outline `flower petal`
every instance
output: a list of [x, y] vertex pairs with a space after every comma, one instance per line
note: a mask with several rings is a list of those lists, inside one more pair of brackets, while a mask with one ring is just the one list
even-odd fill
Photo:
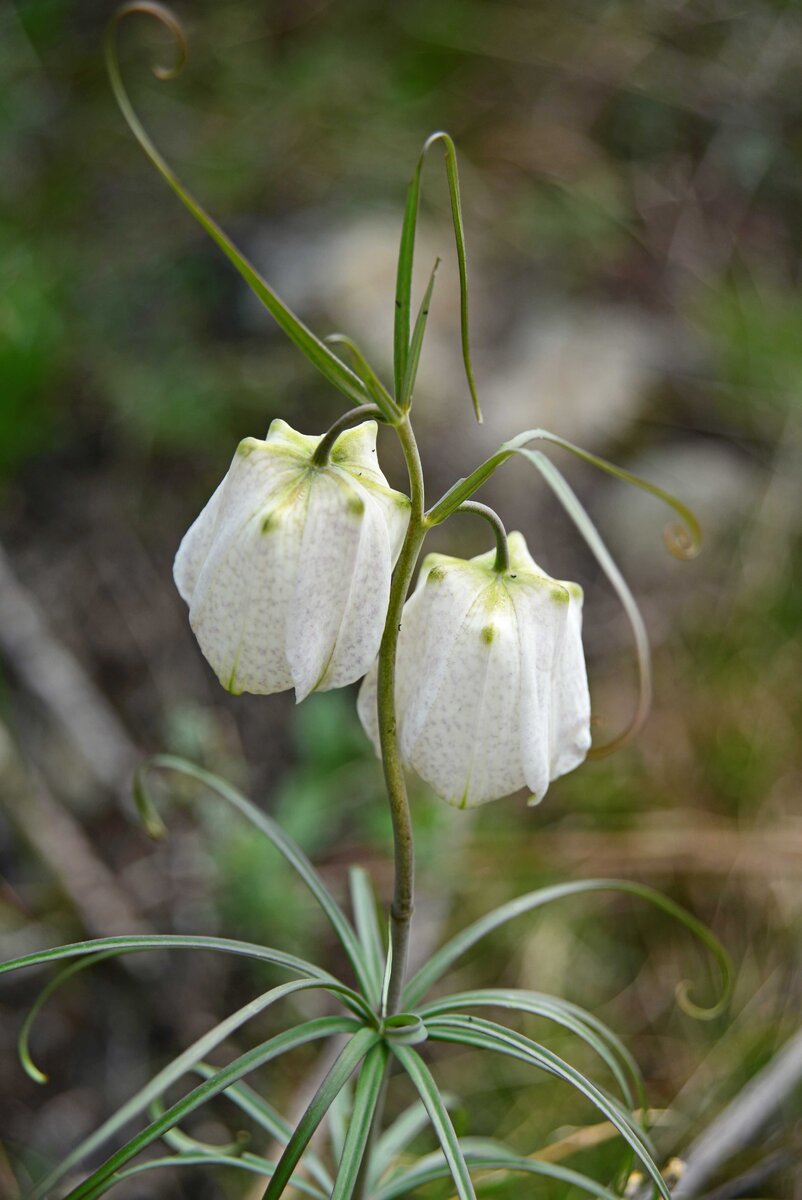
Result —
[[[298, 703], [320, 685], [334, 654], [337, 637], [345, 614], [364, 521], [366, 502], [360, 490], [354, 483], [324, 471], [317, 471], [310, 478], [310, 491], [298, 562], [296, 583], [287, 622], [286, 651]], [[354, 673], [348, 683], [360, 677]]]
[[387, 525], [381, 506], [367, 490], [363, 489], [365, 508], [346, 603], [330, 660], [316, 689], [327, 690], [346, 685], [365, 675], [377, 657], [386, 619], [391, 577], [391, 551]]
[[200, 572], [208, 555], [215, 536], [226, 479], [221, 482], [204, 508], [183, 537], [176, 554], [173, 566], [174, 581], [182, 599], [189, 605], [192, 599]]
[[569, 595], [561, 585], [541, 577], [536, 584], [529, 579], [516, 581], [510, 588], [518, 623], [521, 665], [520, 686], [520, 759], [526, 784], [532, 794], [533, 802], [539, 801], [546, 793], [551, 777], [552, 739], [552, 693], [555, 667], [558, 662], [568, 617]]
[[519, 651], [515, 614], [504, 584], [501, 580], [490, 582], [479, 594], [459, 625], [447, 659], [446, 671], [440, 672], [439, 685], [424, 724], [418, 726], [414, 741], [406, 728], [402, 734], [410, 764], [442, 798], [461, 807], [473, 806], [517, 791], [525, 783], [519, 755]]
[[585, 660], [582, 644], [582, 615], [583, 597], [581, 588], [571, 583], [564, 583], [570, 598], [565, 636], [553, 676], [551, 725], [552, 729], [550, 779], [555, 779], [577, 767], [585, 758], [591, 742], [590, 727], [590, 701]]
[[190, 621], [204, 655], [228, 691], [268, 694], [292, 687], [292, 678], [286, 655], [286, 616], [292, 600], [297, 572], [304, 512], [303, 505], [279, 506], [272, 512], [254, 514], [233, 538], [216, 543], [201, 572], [190, 609]]

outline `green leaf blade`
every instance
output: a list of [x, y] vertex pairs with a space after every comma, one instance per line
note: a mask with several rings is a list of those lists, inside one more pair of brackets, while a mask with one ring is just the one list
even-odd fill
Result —
[[231, 806], [267, 837], [302, 879], [322, 909], [346, 952], [362, 989], [369, 994], [370, 978], [361, 947], [352, 926], [315, 868], [296, 842], [286, 834], [278, 824], [226, 781], [182, 758], [171, 755], [158, 755], [151, 760], [151, 767], [176, 772], [195, 779]]
[[732, 969], [729, 956], [719, 940], [695, 917], [662, 893], [636, 881], [599, 878], [569, 882], [539, 889], [509, 901], [486, 914], [454, 936], [426, 962], [409, 982], [404, 993], [404, 1006], [412, 1009], [456, 961], [486, 935], [511, 920], [558, 900], [582, 894], [606, 891], [629, 894], [653, 904], [678, 921], [705, 946], [717, 962], [722, 979], [720, 1000], [710, 1009], [693, 1008], [694, 1016], [699, 1012], [712, 1016], [723, 1011], [730, 998], [732, 987]]
[[379, 1033], [372, 1029], [362, 1028], [354, 1034], [340, 1054], [318, 1089], [295, 1129], [278, 1163], [262, 1200], [277, 1200], [283, 1193], [309, 1141], [337, 1095], [367, 1054], [380, 1040]]
[[446, 1107], [434, 1079], [420, 1055], [412, 1047], [393, 1044], [391, 1048], [416, 1088], [440, 1143], [460, 1200], [477, 1200], [469, 1171]]
[[[136, 114], [122, 80], [116, 46], [117, 27], [121, 19], [135, 11], [146, 12], [155, 17], [172, 33], [183, 50], [183, 36], [180, 25], [171, 14], [160, 5], [143, 6], [125, 5], [111, 18], [106, 41], [106, 64], [111, 87], [120, 110], [129, 128], [152, 164], [188, 211], [217, 245], [288, 337], [330, 384], [345, 395], [353, 403], [362, 405], [369, 397], [363, 382], [341, 362], [290, 309], [264, 279], [249, 260], [242, 254], [223, 230], [206, 212], [161, 155]], [[170, 78], [179, 71], [166, 72], [156, 69], [157, 78]]]
[[411, 352], [410, 339], [412, 278], [423, 165], [429, 149], [439, 142], [443, 147], [459, 273], [461, 342], [464, 369], [477, 421], [481, 423], [482, 416], [475, 384], [470, 349], [467, 270], [467, 258], [456, 149], [453, 139], [446, 132], [438, 131], [426, 140], [408, 189], [399, 248], [396, 287], [394, 339], [394, 376], [396, 396], [400, 401], [409, 371]]
[[[281, 1055], [309, 1042], [343, 1033], [368, 1032], [354, 1018], [340, 1017], [322, 1017], [308, 1022], [273, 1037], [241, 1055], [179, 1100], [110, 1157], [85, 1180], [70, 1192], [65, 1200], [87, 1200], [99, 1184], [103, 1184], [140, 1152], [208, 1101], [250, 1073]], [[58, 1174], [54, 1172], [34, 1190], [33, 1200], [43, 1200], [63, 1171], [59, 1167]]]
[[369, 1137], [373, 1117], [377, 1107], [387, 1064], [388, 1048], [379, 1042], [365, 1056], [356, 1087], [352, 1112], [341, 1156], [338, 1165], [335, 1186], [331, 1194], [331, 1200], [350, 1200], [357, 1182]]
[[491, 1050], [531, 1064], [569, 1083], [586, 1097], [615, 1128], [640, 1160], [664, 1200], [671, 1200], [669, 1191], [640, 1129], [630, 1115], [582, 1074], [554, 1053], [527, 1038], [481, 1018], [458, 1018], [447, 1019], [443, 1018], [432, 1021], [429, 1034], [433, 1040], [450, 1041], [484, 1050]]

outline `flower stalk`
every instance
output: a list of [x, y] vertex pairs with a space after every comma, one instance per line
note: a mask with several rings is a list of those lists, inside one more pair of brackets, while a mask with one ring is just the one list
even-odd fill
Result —
[[478, 502], [464, 502], [457, 510], [458, 512], [475, 514], [486, 520], [493, 530], [496, 540], [496, 557], [494, 567], [495, 571], [501, 574], [508, 572], [510, 568], [510, 556], [506, 530], [500, 517], [491, 507]]
[[409, 418], [405, 419], [396, 427], [406, 463], [410, 485], [411, 511], [406, 535], [392, 579], [387, 617], [378, 660], [378, 715], [381, 756], [393, 828], [395, 872], [394, 890], [390, 915], [390, 971], [383, 1003], [384, 1017], [398, 1012], [404, 981], [414, 900], [414, 875], [415, 863], [412, 826], [406, 782], [398, 744], [395, 695], [396, 659], [402, 612], [420, 550], [427, 528], [424, 518], [424, 484], [419, 452]]

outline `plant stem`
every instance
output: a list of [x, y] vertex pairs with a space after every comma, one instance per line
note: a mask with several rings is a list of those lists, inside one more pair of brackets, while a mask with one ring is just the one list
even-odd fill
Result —
[[409, 419], [396, 426], [409, 474], [411, 501], [410, 521], [392, 581], [386, 623], [379, 653], [377, 695], [381, 755], [393, 826], [395, 866], [395, 884], [390, 916], [392, 964], [383, 1015], [391, 1015], [398, 1011], [405, 974], [410, 927], [414, 903], [414, 844], [406, 783], [398, 746], [395, 698], [396, 656], [403, 608], [426, 528], [424, 520], [424, 486], [419, 453]]
[[346, 411], [329, 429], [322, 437], [313, 454], [313, 462], [316, 467], [326, 466], [335, 443], [342, 433], [370, 419], [379, 420], [384, 420], [383, 414], [376, 404], [370, 403], [358, 406], [354, 409]]
[[[428, 527], [424, 514], [424, 484], [419, 452], [409, 420], [406, 414], [404, 420], [395, 426], [402, 446], [410, 482], [411, 512], [406, 535], [392, 579], [386, 623], [379, 653], [377, 695], [381, 756], [392, 820], [395, 864], [395, 882], [390, 914], [391, 971], [382, 1015], [392, 1015], [398, 1011], [404, 984], [414, 900], [414, 843], [406, 782], [398, 748], [395, 697], [396, 659], [402, 612], [419, 552]], [[371, 1128], [353, 1195], [354, 1200], [365, 1200], [372, 1150], [381, 1127], [389, 1077], [388, 1064], [372, 1122]]]
[[462, 503], [456, 511], [464, 513], [472, 513], [481, 517], [487, 521], [493, 529], [496, 541], [496, 549], [495, 570], [500, 573], [506, 573], [510, 567], [509, 550], [506, 532], [503, 523], [497, 513], [490, 507], [478, 502], [469, 501]]

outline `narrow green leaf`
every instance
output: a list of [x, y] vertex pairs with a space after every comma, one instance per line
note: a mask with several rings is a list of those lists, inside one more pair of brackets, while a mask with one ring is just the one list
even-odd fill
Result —
[[170, 755], [158, 755], [151, 760], [150, 767], [181, 773], [195, 779], [229, 804], [265, 835], [300, 876], [323, 910], [347, 954], [362, 990], [369, 994], [370, 978], [357, 937], [347, 918], [318, 873], [300, 847], [284, 832], [280, 826], [231, 785], [213, 774], [181, 758]]
[[[116, 1173], [91, 1191], [86, 1193], [85, 1200], [95, 1200], [122, 1181], [159, 1169], [174, 1169], [190, 1166], [227, 1166], [256, 1175], [267, 1176], [272, 1174], [275, 1164], [268, 1160], [247, 1152], [238, 1156], [199, 1154], [178, 1154], [151, 1159]], [[317, 1200], [328, 1200], [329, 1193], [300, 1178], [293, 1178], [292, 1185], [294, 1189]]]
[[329, 1110], [327, 1123], [330, 1146], [333, 1158], [339, 1162], [344, 1146], [353, 1103], [353, 1088], [349, 1080], [335, 1098]]
[[436, 275], [440, 260], [436, 259], [416, 318], [399, 400], [399, 405], [402, 412], [408, 410], [411, 405], [428, 318]]
[[470, 350], [468, 307], [467, 261], [461, 204], [456, 149], [453, 141], [447, 133], [440, 131], [431, 135], [425, 143], [408, 189], [399, 250], [397, 274], [394, 344], [394, 373], [396, 397], [402, 396], [410, 352], [411, 291], [415, 244], [423, 165], [428, 150], [437, 142], [442, 143], [444, 153], [459, 271], [460, 287], [461, 338], [464, 368], [477, 420], [481, 423], [482, 417], [474, 381]]
[[361, 1028], [348, 1042], [321, 1084], [298, 1124], [279, 1161], [262, 1200], [277, 1200], [282, 1195], [303, 1152], [334, 1099], [368, 1052], [379, 1042], [379, 1034], [373, 1029]]
[[57, 974], [42, 990], [27, 1013], [19, 1033], [17, 1045], [18, 1053], [23, 1068], [33, 1081], [42, 1084], [48, 1082], [48, 1076], [34, 1064], [30, 1051], [30, 1039], [33, 1026], [41, 1010], [52, 995], [71, 978], [82, 971], [117, 954], [117, 950], [109, 950], [84, 958], [72, 963]]
[[[155, 17], [170, 30], [183, 50], [184, 46], [182, 28], [167, 10], [155, 5], [140, 8], [134, 3], [119, 9], [110, 22], [106, 43], [106, 65], [113, 93], [124, 119], [150, 161], [186, 208], [223, 252], [288, 337], [331, 384], [356, 404], [363, 404], [368, 397], [367, 390], [361, 380], [338, 359], [288, 307], [183, 184], [154, 145], [135, 112], [122, 80], [116, 48], [117, 26], [122, 18], [137, 10]], [[175, 75], [183, 64], [183, 59], [175, 71], [155, 70], [158, 78], [169, 78]]]
[[238, 1029], [275, 1003], [298, 991], [329, 986], [315, 980], [304, 979], [291, 981], [274, 988], [245, 1005], [208, 1031], [163, 1068], [96, 1129], [74, 1150], [65, 1157], [46, 1181], [51, 1187], [77, 1164], [101, 1147], [117, 1132], [161, 1097], [170, 1086], [192, 1070], [194, 1066]]
[[517, 989], [483, 989], [446, 996], [422, 1006], [418, 1011], [424, 1020], [439, 1016], [450, 1016], [458, 1009], [489, 1007], [506, 1009], [543, 1017], [572, 1032], [593, 1050], [609, 1069], [620, 1089], [623, 1099], [631, 1108], [635, 1105], [629, 1079], [621, 1067], [622, 1060], [635, 1083], [643, 1108], [642, 1083], [637, 1064], [623, 1045], [600, 1020], [581, 1008], [559, 998], [540, 993]]
[[132, 785], [132, 793], [137, 811], [147, 834], [154, 840], [161, 840], [167, 835], [167, 829], [154, 803], [147, 785], [146, 772], [141, 768], [137, 768], [133, 774]]
[[215, 951], [242, 956], [272, 964], [321, 981], [330, 986], [336, 986], [362, 1014], [367, 1011], [363, 999], [356, 993], [344, 987], [336, 978], [314, 964], [290, 954], [259, 945], [220, 937], [192, 935], [119, 935], [69, 944], [27, 954], [0, 964], [0, 975], [12, 971], [108, 950], [104, 957], [112, 957], [116, 954], [142, 952], [150, 950], [170, 950], [193, 949]]
[[641, 477], [589, 452], [565, 439], [546, 430], [538, 428], [526, 431], [504, 444], [502, 452], [518, 452], [530, 442], [536, 440], [544, 440], [563, 449], [617, 479], [648, 493], [672, 509], [682, 524], [669, 526], [665, 531], [665, 540], [668, 550], [677, 557], [684, 559], [695, 557], [700, 552], [702, 541], [702, 530], [696, 515], [673, 494]]
[[353, 339], [343, 333], [334, 333], [325, 338], [326, 345], [341, 346], [348, 351], [352, 358], [354, 370], [364, 384], [368, 394], [387, 420], [391, 422], [397, 421], [400, 416], [400, 410], [359, 347]]
[[416, 1088], [438, 1138], [450, 1172], [461, 1200], [476, 1200], [474, 1189], [466, 1163], [446, 1107], [430, 1071], [418, 1053], [409, 1046], [392, 1044], [391, 1048]]
[[[378, 1138], [374, 1147], [371, 1160], [371, 1180], [375, 1183], [383, 1175], [411, 1141], [430, 1124], [428, 1113], [422, 1102], [417, 1101], [398, 1116]], [[441, 1098], [447, 1110], [458, 1104], [457, 1098], [449, 1093], [441, 1092]]]
[[337, 1171], [335, 1187], [331, 1194], [331, 1200], [350, 1200], [356, 1184], [370, 1133], [371, 1125], [381, 1090], [388, 1054], [387, 1047], [380, 1043], [372, 1048], [365, 1057], [355, 1089], [353, 1109]]
[[[557, 1164], [511, 1155], [491, 1155], [473, 1154], [466, 1150], [465, 1157], [472, 1170], [506, 1171], [512, 1173], [536, 1175], [556, 1180], [570, 1186], [579, 1188], [600, 1200], [620, 1200], [619, 1196], [583, 1174]], [[450, 1168], [443, 1160], [442, 1154], [427, 1156], [411, 1168], [380, 1187], [374, 1200], [406, 1200], [415, 1189], [450, 1175]]]
[[380, 1002], [385, 958], [376, 902], [370, 877], [362, 867], [352, 867], [349, 872], [349, 880], [352, 908], [356, 930], [365, 963], [371, 978], [371, 989], [370, 998], [377, 1006]]
[[[227, 1088], [223, 1094], [225, 1098], [231, 1101], [257, 1125], [282, 1145], [286, 1145], [292, 1134], [292, 1126], [282, 1115], [257, 1092], [247, 1084], [240, 1082]], [[333, 1186], [333, 1179], [317, 1155], [307, 1150], [303, 1161], [305, 1167], [321, 1186], [328, 1198]], [[192, 1071], [205, 1079], [211, 1078], [218, 1069], [206, 1063], [196, 1063]]]
[[[312, 1041], [342, 1033], [368, 1032], [354, 1018], [340, 1017], [323, 1017], [311, 1021], [275, 1036], [241, 1055], [191, 1091], [166, 1110], [163, 1116], [152, 1122], [68, 1194], [65, 1200], [87, 1200], [97, 1186], [112, 1178], [116, 1172], [166, 1131], [183, 1121], [187, 1116], [245, 1076], [288, 1051]], [[61, 1178], [61, 1168], [36, 1188], [32, 1200], [42, 1200], [52, 1186], [54, 1178]]]
[[[721, 996], [716, 1005], [708, 1009], [693, 1005], [694, 1011], [713, 1016], [723, 1011], [729, 1001], [732, 987], [732, 971], [729, 956], [720, 942], [705, 925], [669, 898], [656, 890], [632, 880], [593, 879], [570, 882], [540, 889], [516, 898], [491, 911], [453, 937], [431, 957], [409, 982], [404, 993], [404, 1007], [413, 1008], [450, 967], [457, 960], [487, 934], [513, 919], [561, 898], [588, 893], [607, 891], [631, 894], [656, 906], [678, 921], [705, 946], [715, 959], [722, 975]], [[678, 992], [685, 1000], [686, 1007], [691, 1003], [687, 997], [687, 982], [678, 985]]]
[[615, 478], [647, 492], [674, 510], [680, 521], [679, 525], [669, 526], [665, 532], [665, 541], [670, 552], [680, 558], [692, 558], [700, 551], [702, 539], [701, 527], [694, 513], [674, 495], [643, 478], [589, 452], [559, 436], [541, 428], [536, 428], [524, 432], [506, 442], [468, 476], [458, 480], [431, 509], [427, 515], [430, 524], [438, 524], [451, 515], [485, 483], [500, 466], [532, 441], [545, 441], [564, 449]]
[[[250, 1134], [245, 1131], [240, 1131], [236, 1138], [226, 1144], [219, 1144], [208, 1143], [184, 1133], [180, 1128], [176, 1127], [162, 1133], [162, 1141], [176, 1153], [189, 1154], [222, 1155], [228, 1157], [239, 1157], [245, 1152], [250, 1141]], [[164, 1115], [165, 1103], [161, 1098], [156, 1098], [148, 1106], [148, 1115], [152, 1120]]]
[[552, 1052], [522, 1035], [480, 1018], [455, 1017], [450, 1019], [440, 1018], [432, 1021], [430, 1033], [433, 1040], [441, 1040], [493, 1051], [527, 1062], [567, 1082], [588, 1098], [616, 1129], [640, 1160], [664, 1200], [671, 1200], [666, 1184], [648, 1148], [642, 1132], [627, 1112], [581, 1073]]

